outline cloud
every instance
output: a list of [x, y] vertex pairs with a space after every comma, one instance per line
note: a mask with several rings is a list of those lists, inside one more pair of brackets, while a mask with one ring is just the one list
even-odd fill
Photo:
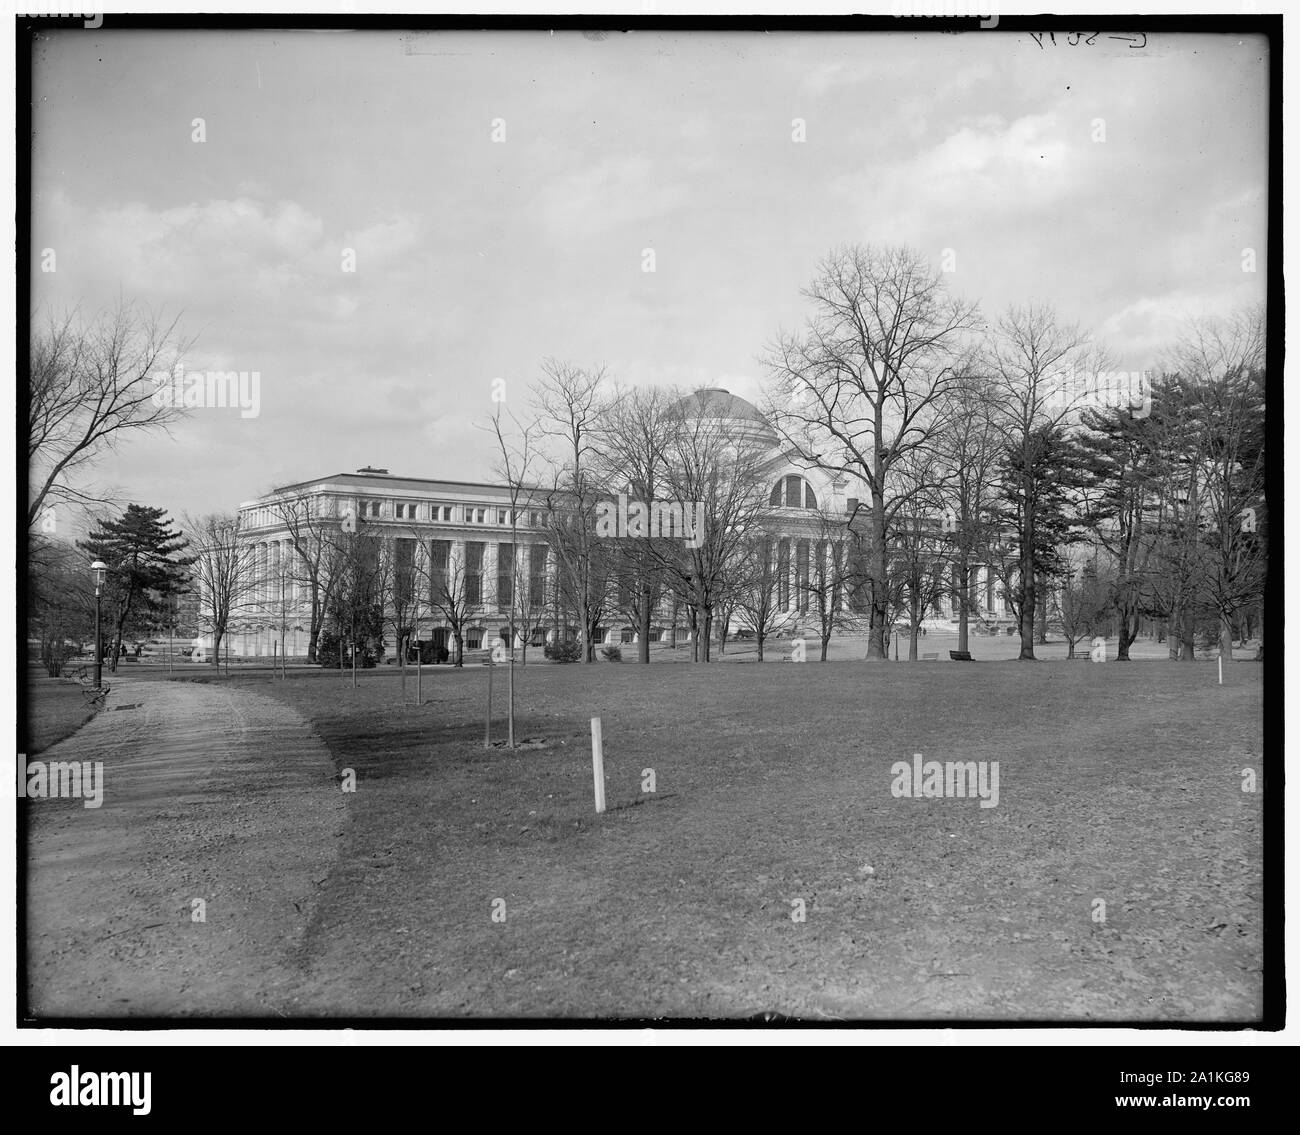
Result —
[[643, 153], [607, 159], [563, 175], [543, 186], [534, 199], [532, 209], [553, 240], [570, 241], [580, 237], [604, 233], [635, 223], [664, 217], [689, 202], [689, 188], [684, 182], [665, 176], [664, 164]]

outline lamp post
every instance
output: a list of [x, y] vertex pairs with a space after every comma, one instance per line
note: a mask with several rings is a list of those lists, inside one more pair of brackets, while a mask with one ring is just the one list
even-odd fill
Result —
[[94, 685], [96, 691], [102, 687], [102, 654], [101, 631], [101, 601], [102, 587], [107, 569], [107, 565], [101, 561], [97, 560], [91, 564], [95, 587], [95, 631], [94, 635], [95, 647]]

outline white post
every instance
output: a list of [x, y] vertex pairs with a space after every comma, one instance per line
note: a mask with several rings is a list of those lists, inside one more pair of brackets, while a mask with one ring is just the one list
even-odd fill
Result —
[[1222, 685], [1222, 655], [1220, 654], [1218, 661], [1218, 684]]
[[601, 719], [594, 716], [591, 720], [594, 789], [595, 801], [595, 811], [599, 814], [605, 812], [605, 786], [603, 766], [603, 755]]

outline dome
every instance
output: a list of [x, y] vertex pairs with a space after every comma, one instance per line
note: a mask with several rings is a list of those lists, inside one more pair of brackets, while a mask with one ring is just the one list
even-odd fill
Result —
[[696, 391], [680, 400], [677, 405], [683, 417], [691, 417], [750, 422], [760, 426], [767, 430], [770, 426], [766, 419], [756, 407], [746, 400], [721, 388], [709, 388]]

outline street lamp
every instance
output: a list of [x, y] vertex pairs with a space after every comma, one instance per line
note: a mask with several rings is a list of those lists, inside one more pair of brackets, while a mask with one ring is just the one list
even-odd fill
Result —
[[107, 569], [107, 565], [101, 561], [95, 560], [91, 565], [95, 586], [95, 632], [94, 637], [95, 647], [94, 688], [98, 691], [102, 686], [102, 655], [101, 632], [101, 601], [102, 587]]

